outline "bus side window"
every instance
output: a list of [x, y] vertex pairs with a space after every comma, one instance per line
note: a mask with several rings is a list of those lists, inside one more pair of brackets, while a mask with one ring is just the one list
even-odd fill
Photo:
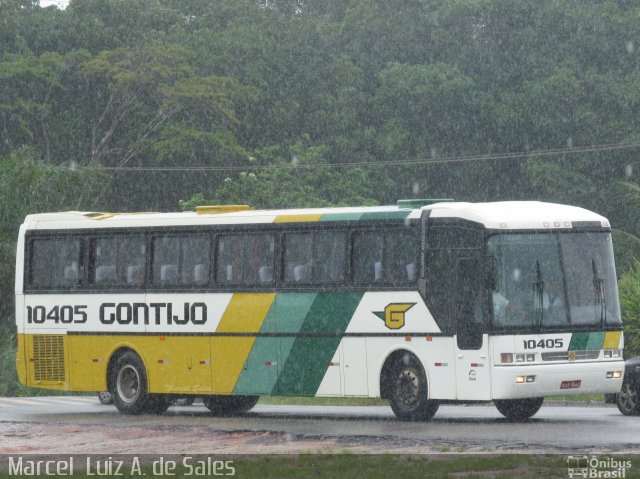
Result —
[[346, 236], [343, 232], [315, 232], [311, 233], [292, 233], [285, 236], [284, 278], [286, 282], [303, 283], [328, 283], [343, 282], [345, 274], [345, 264]]
[[146, 248], [145, 239], [143, 236], [126, 236], [119, 238], [118, 243], [117, 269], [118, 273], [118, 283], [130, 286], [140, 286], [144, 284], [145, 280]]
[[136, 265], [128, 265], [126, 269], [127, 285], [138, 286], [144, 283], [144, 271], [143, 267]]
[[339, 282], [343, 281], [345, 272], [344, 268], [346, 243], [345, 234], [341, 232], [333, 232], [324, 234], [314, 233], [314, 247], [313, 268], [312, 273], [314, 282]]
[[310, 280], [310, 276], [309, 272], [310, 266], [309, 262], [312, 261], [313, 253], [313, 241], [311, 233], [294, 233], [285, 235], [284, 278], [286, 282], [306, 282]]
[[46, 239], [34, 239], [30, 244], [30, 267], [28, 277], [29, 284], [34, 286], [45, 287], [64, 286], [68, 287], [78, 285], [81, 280], [82, 269], [80, 252], [81, 248], [81, 240], [77, 238], [48, 238]]
[[193, 284], [198, 285], [204, 285], [209, 283], [209, 271], [211, 243], [210, 236], [198, 234], [181, 237], [179, 283], [185, 285]]
[[253, 236], [247, 235], [245, 238], [245, 253], [246, 263], [244, 266], [246, 284], [265, 283], [271, 283], [273, 280], [273, 270], [275, 246], [275, 239], [274, 235], [261, 234]]
[[409, 283], [415, 282], [417, 276], [416, 271], [417, 258], [419, 253], [419, 238], [415, 231], [411, 230], [400, 230], [398, 231], [387, 231], [385, 235], [385, 264], [387, 268], [385, 273], [386, 281], [391, 283], [396, 286], [400, 286]]
[[90, 240], [89, 275], [89, 279], [92, 284], [113, 284], [117, 282], [116, 262], [117, 252], [117, 242], [116, 238], [95, 238]]
[[173, 236], [157, 237], [152, 240], [153, 259], [152, 266], [152, 282], [155, 284], [174, 284], [178, 283], [178, 270], [180, 251], [180, 238]]
[[200, 263], [194, 265], [194, 271], [193, 275], [194, 279], [194, 283], [199, 284], [206, 284], [208, 281], [208, 265]]
[[417, 277], [417, 259], [419, 251], [419, 239], [417, 233], [411, 230], [402, 230], [398, 231], [386, 229], [381, 231], [363, 231], [354, 233], [353, 248], [353, 259], [354, 281], [359, 284], [367, 284], [380, 283], [391, 284], [395, 286], [407, 285], [416, 281]]
[[101, 265], [95, 268], [95, 283], [98, 284], [111, 283], [115, 282], [116, 276], [116, 269], [115, 265]]
[[217, 266], [216, 279], [218, 283], [228, 283], [237, 284], [242, 282], [243, 276], [243, 255], [244, 251], [243, 244], [243, 237], [240, 235], [227, 235], [219, 237], [217, 251], [216, 262]]
[[353, 248], [352, 252], [353, 258], [353, 269], [354, 281], [359, 284], [369, 284], [381, 281], [383, 278], [383, 251], [384, 241], [381, 233], [372, 231], [360, 231], [353, 234]]

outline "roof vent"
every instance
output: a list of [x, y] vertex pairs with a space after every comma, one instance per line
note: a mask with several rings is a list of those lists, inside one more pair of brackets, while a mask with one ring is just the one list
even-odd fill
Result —
[[208, 205], [204, 206], [196, 206], [196, 213], [201, 215], [208, 214], [219, 214], [236, 212], [250, 210], [255, 209], [251, 206], [247, 205]]
[[398, 208], [403, 209], [415, 209], [419, 208], [433, 204], [443, 202], [450, 202], [455, 201], [452, 199], [402, 199], [397, 201]]

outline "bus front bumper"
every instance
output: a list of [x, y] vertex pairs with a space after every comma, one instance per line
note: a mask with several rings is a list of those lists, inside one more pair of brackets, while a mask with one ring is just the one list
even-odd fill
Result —
[[494, 366], [492, 378], [492, 399], [508, 399], [565, 395], [615, 393], [620, 391], [622, 384], [624, 372], [624, 361], [603, 361], [601, 362], [570, 363], [546, 365], [541, 364], [522, 366]]

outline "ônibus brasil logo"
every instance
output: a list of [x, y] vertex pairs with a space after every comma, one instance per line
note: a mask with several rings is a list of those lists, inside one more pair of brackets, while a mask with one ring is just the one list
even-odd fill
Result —
[[623, 479], [627, 477], [627, 470], [632, 467], [631, 461], [620, 458], [612, 457], [601, 458], [597, 456], [591, 456], [583, 455], [581, 456], [568, 456], [567, 462], [568, 476], [570, 479], [579, 478], [588, 479], [593, 478], [602, 479], [606, 478], [611, 479], [615, 478], [619, 479]]

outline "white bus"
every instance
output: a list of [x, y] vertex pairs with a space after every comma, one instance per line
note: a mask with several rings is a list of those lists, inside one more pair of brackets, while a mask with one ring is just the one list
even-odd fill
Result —
[[173, 396], [200, 396], [213, 413], [248, 411], [261, 395], [388, 398], [395, 415], [402, 420], [431, 419], [441, 402], [492, 401], [507, 419], [525, 419], [536, 413], [547, 395], [619, 392], [623, 377], [623, 338], [609, 221], [582, 208], [536, 202], [468, 203], [401, 200], [397, 206], [258, 211], [243, 206], [203, 207], [192, 213], [117, 214], [72, 212], [29, 215], [19, 232], [16, 275], [17, 368], [21, 382], [27, 386], [72, 391], [110, 391], [121, 413], [164, 412]]

